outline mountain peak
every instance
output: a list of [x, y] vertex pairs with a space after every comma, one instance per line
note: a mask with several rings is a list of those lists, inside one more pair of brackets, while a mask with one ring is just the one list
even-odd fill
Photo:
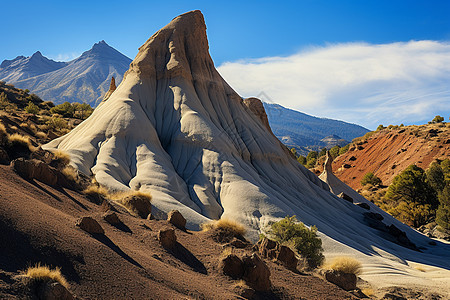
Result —
[[[181, 15], [173, 19], [170, 23], [154, 34], [141, 46], [135, 59], [132, 63], [129, 71], [150, 75], [156, 73], [160, 76], [169, 78], [180, 75], [190, 79], [196, 72], [192, 68], [199, 67], [202, 63], [205, 68], [215, 67], [209, 54], [209, 49], [206, 31], [206, 25], [202, 14], [198, 9]], [[148, 68], [155, 65], [155, 57], [159, 57], [163, 53], [170, 53], [170, 58], [164, 69], [156, 68]]]

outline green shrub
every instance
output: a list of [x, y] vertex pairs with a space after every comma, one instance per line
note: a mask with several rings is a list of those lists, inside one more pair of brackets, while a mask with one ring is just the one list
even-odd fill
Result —
[[64, 117], [73, 117], [74, 112], [75, 110], [73, 106], [68, 102], [64, 102], [64, 103], [57, 105], [49, 110], [53, 114], [58, 114], [63, 116]]
[[291, 217], [287, 217], [277, 222], [271, 223], [267, 235], [271, 238], [282, 244], [292, 244], [299, 254], [306, 258], [309, 266], [314, 268], [322, 264], [324, 257], [323, 253], [322, 242], [317, 233], [317, 227], [313, 226], [309, 228], [297, 220], [295, 215]]
[[423, 169], [415, 165], [411, 165], [395, 177], [388, 189], [385, 196], [385, 200], [391, 203], [393, 208], [388, 212], [402, 221], [416, 227], [424, 224], [434, 215], [434, 211], [439, 204], [437, 200], [436, 193], [426, 180], [426, 175]]
[[432, 121], [432, 123], [442, 123], [444, 120], [444, 118], [439, 115], [437, 115], [437, 117], [436, 115]]
[[450, 183], [447, 183], [443, 190], [442, 191], [439, 195], [439, 201], [440, 203], [436, 213], [436, 223], [442, 227], [445, 231], [450, 231]]
[[343, 155], [344, 154], [349, 150], [350, 144], [348, 144], [345, 146], [340, 148], [339, 151], [339, 155]]
[[25, 111], [28, 113], [35, 115], [40, 111], [39, 107], [32, 102], [30, 100], [28, 104], [25, 108]]
[[333, 159], [335, 159], [338, 155], [339, 157], [339, 153], [340, 147], [337, 145], [333, 147], [329, 150], [329, 152]]
[[434, 161], [426, 171], [426, 180], [431, 187], [437, 192], [439, 192], [443, 190], [445, 186], [444, 174], [442, 169], [439, 163], [435, 162]]
[[376, 131], [379, 131], [384, 129], [387, 127], [385, 127], [381, 124], [377, 127]]
[[375, 175], [371, 172], [369, 172], [365, 174], [361, 181], [361, 185], [364, 186], [368, 184], [375, 186], [381, 185], [382, 183], [381, 179]]
[[60, 117], [55, 116], [48, 119], [46, 123], [47, 124], [49, 129], [60, 130], [64, 129], [68, 127], [68, 125], [67, 121]]
[[299, 155], [297, 159], [298, 162], [303, 165], [306, 165], [306, 157], [302, 155]]

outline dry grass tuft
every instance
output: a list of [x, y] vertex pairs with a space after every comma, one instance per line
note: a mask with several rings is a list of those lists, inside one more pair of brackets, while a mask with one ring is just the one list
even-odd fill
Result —
[[369, 297], [373, 296], [374, 294], [374, 290], [371, 288], [365, 288], [361, 290], [362, 293]]
[[23, 129], [29, 129], [29, 124], [24, 122], [23, 122], [20, 124], [18, 125]]
[[68, 289], [69, 285], [67, 281], [61, 273], [60, 268], [52, 269], [45, 265], [41, 265], [40, 262], [33, 267], [29, 267], [27, 270], [23, 272], [22, 276], [25, 277], [40, 281], [54, 281], [58, 282], [62, 285]]
[[335, 257], [329, 264], [325, 264], [324, 268], [327, 269], [343, 272], [343, 273], [356, 274], [354, 275], [360, 274], [362, 265], [359, 261], [351, 257], [343, 256], [338, 256], [340, 257]]
[[150, 194], [142, 191], [137, 191], [131, 190], [133, 191], [119, 192], [112, 194], [112, 199], [127, 209], [132, 215], [137, 216], [142, 218], [146, 218], [151, 212], [151, 200], [152, 198]]
[[229, 255], [233, 254], [233, 248], [231, 247], [228, 247], [224, 248], [221, 254], [222, 259], [223, 257], [227, 257]]
[[236, 221], [226, 218], [222, 218], [218, 220], [217, 220], [207, 223], [201, 224], [201, 228], [203, 231], [207, 231], [213, 229], [221, 229], [225, 231], [234, 233], [235, 235], [244, 236], [247, 230], [246, 229], [243, 225]]
[[70, 162], [70, 157], [68, 153], [62, 150], [59, 149], [53, 152], [54, 159], [58, 161], [58, 163], [63, 165], [65, 166], [69, 164]]
[[3, 123], [0, 122], [0, 145], [6, 143], [8, 139], [8, 135], [5, 127], [3, 124]]
[[42, 139], [47, 139], [48, 135], [47, 137], [47, 134], [41, 131], [40, 131], [35, 134], [37, 138]]
[[8, 143], [10, 148], [19, 150], [20, 151], [24, 151], [24, 150], [32, 152], [34, 148], [32, 146], [29, 137], [27, 137], [17, 133], [8, 136]]
[[78, 175], [75, 169], [71, 166], [67, 166], [63, 168], [61, 172], [66, 178], [74, 182], [77, 182], [78, 184], [79, 179]]
[[104, 198], [112, 199], [111, 198], [111, 196], [108, 190], [104, 187], [98, 184], [94, 183], [90, 184], [87, 188], [83, 190], [83, 192], [89, 199], [95, 203], [100, 204], [102, 203]]

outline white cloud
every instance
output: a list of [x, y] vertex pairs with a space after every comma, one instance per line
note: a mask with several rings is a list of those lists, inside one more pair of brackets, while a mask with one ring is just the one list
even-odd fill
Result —
[[240, 94], [245, 97], [259, 95], [262, 91], [269, 96], [273, 102], [316, 116], [332, 118], [360, 124], [370, 129], [376, 128], [378, 124], [420, 124], [432, 119], [435, 115], [440, 114], [447, 119], [450, 115], [450, 43], [431, 41], [412, 41], [377, 45], [361, 43], [338, 44], [312, 48], [287, 57], [270, 57], [223, 63], [218, 69], [227, 82]]
[[80, 53], [72, 52], [70, 53], [62, 53], [55, 55], [49, 55], [48, 57], [53, 60], [58, 61], [70, 61], [80, 56], [82, 54]]

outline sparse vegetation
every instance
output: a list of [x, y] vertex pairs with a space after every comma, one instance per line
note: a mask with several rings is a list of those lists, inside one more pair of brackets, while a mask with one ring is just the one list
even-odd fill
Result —
[[244, 236], [247, 230], [246, 229], [243, 225], [236, 221], [231, 219], [225, 218], [221, 218], [221, 219], [202, 224], [201, 225], [201, 230], [206, 231], [214, 229], [218, 229], [231, 233], [236, 236]]
[[433, 118], [432, 123], [442, 123], [444, 121], [444, 117], [439, 116], [441, 115], [437, 115]]
[[411, 165], [398, 175], [394, 179], [387, 191], [385, 196], [385, 200], [392, 203], [392, 208], [387, 211], [401, 221], [415, 227], [426, 224], [434, 213], [438, 205], [436, 193], [426, 180], [426, 176], [424, 170], [415, 165]]
[[145, 192], [140, 191], [136, 191], [132, 190], [134, 191], [120, 192], [111, 195], [112, 199], [127, 209], [132, 215], [141, 217], [142, 218], [146, 218], [151, 211], [151, 200], [152, 198], [150, 194]]
[[371, 172], [369, 172], [365, 174], [361, 181], [361, 185], [364, 186], [369, 184], [373, 186], [378, 186], [382, 184], [382, 182], [380, 178], [375, 175]]
[[25, 107], [25, 111], [28, 113], [35, 115], [38, 114], [40, 110], [38, 106], [33, 103], [34, 102], [29, 101], [27, 106]]
[[68, 153], [60, 149], [57, 150], [53, 152], [54, 160], [57, 164], [58, 165], [65, 166], [69, 164], [70, 162], [70, 157]]
[[61, 272], [60, 268], [51, 269], [47, 266], [39, 263], [32, 267], [29, 267], [26, 271], [22, 272], [22, 276], [37, 281], [47, 282], [50, 281], [58, 282], [62, 285], [68, 289], [69, 285], [67, 281], [61, 273]]
[[360, 274], [362, 265], [359, 261], [354, 258], [346, 256], [340, 256], [332, 259], [330, 263], [326, 263], [324, 267], [326, 269], [328, 269], [356, 275]]
[[92, 183], [92, 184], [87, 187], [87, 188], [83, 190], [83, 193], [90, 199], [96, 203], [100, 204], [103, 200], [104, 198], [108, 198], [110, 194], [108, 190], [104, 187], [100, 185], [97, 183]]
[[297, 220], [295, 215], [291, 217], [287, 217], [277, 222], [271, 223], [267, 233], [269, 237], [282, 244], [292, 245], [301, 256], [305, 257], [310, 267], [314, 268], [322, 264], [324, 257], [323, 253], [322, 242], [317, 233], [317, 227], [313, 226], [309, 228]]

